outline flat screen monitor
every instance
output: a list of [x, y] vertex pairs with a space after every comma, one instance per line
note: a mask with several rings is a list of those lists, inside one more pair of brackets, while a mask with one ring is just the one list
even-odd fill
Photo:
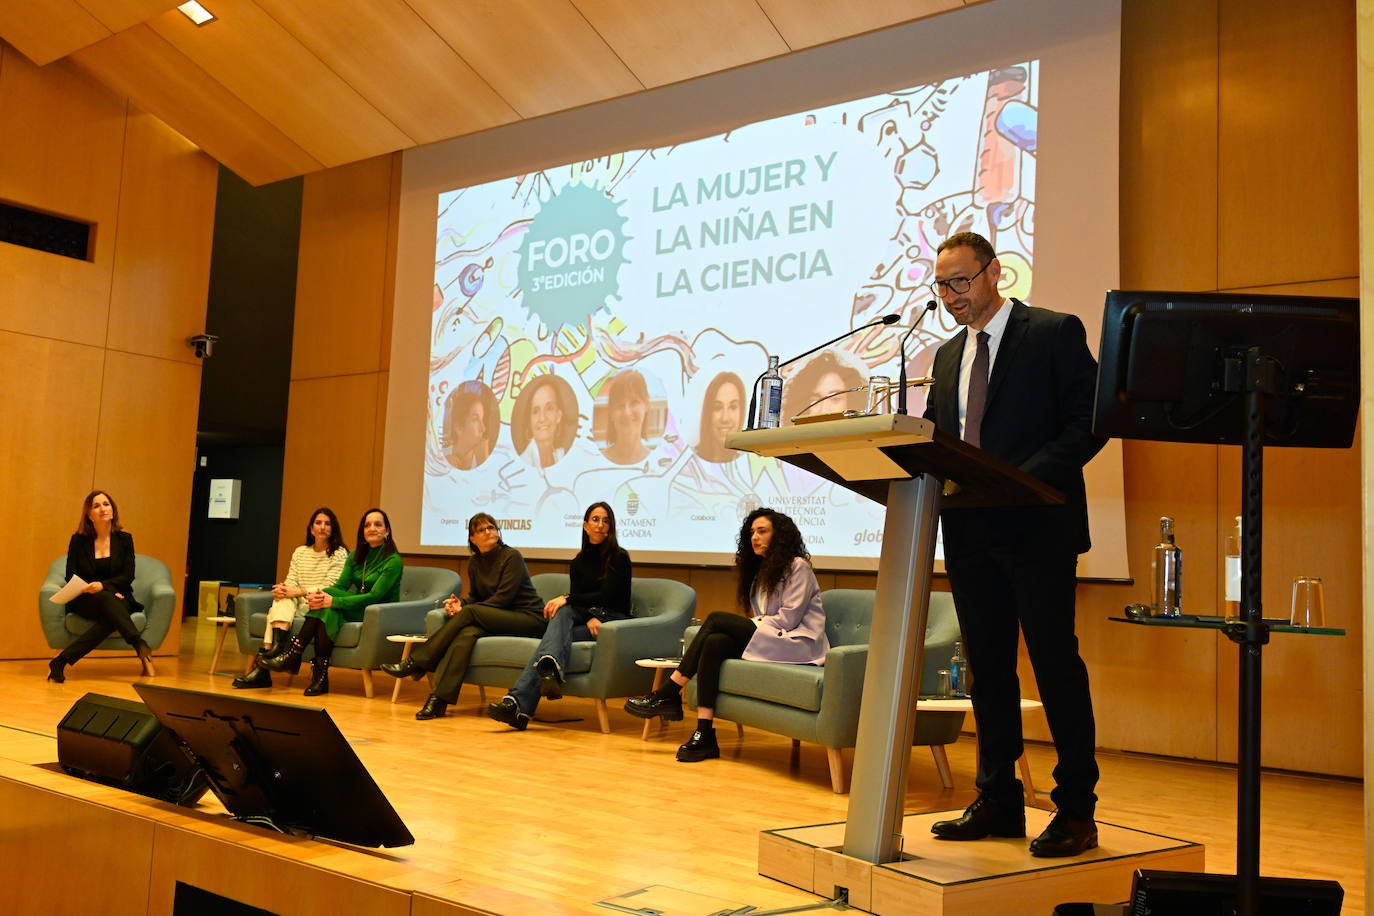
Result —
[[1093, 426], [1098, 436], [1210, 444], [1243, 444], [1245, 431], [1247, 352], [1256, 348], [1259, 357], [1252, 375], [1269, 391], [1264, 400], [1263, 445], [1344, 448], [1352, 445], [1359, 404], [1359, 325], [1358, 299], [1302, 296], [1112, 290], [1106, 295]]
[[[1128, 916], [1233, 916], [1236, 904], [1236, 879], [1235, 875], [1139, 870], [1134, 875]], [[1339, 916], [1343, 901], [1343, 889], [1338, 882], [1326, 880], [1260, 877], [1258, 916]]]
[[397, 847], [413, 844], [414, 838], [325, 710], [152, 684], [134, 684], [134, 688], [164, 728], [171, 732], [207, 774], [212, 791], [235, 818], [286, 832], [302, 833], [368, 847]]

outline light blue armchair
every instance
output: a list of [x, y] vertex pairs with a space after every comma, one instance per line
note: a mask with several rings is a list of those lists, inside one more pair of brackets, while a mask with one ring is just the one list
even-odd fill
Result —
[[[133, 588], [135, 597], [144, 607], [143, 611], [133, 614], [132, 619], [139, 628], [145, 642], [154, 650], [159, 648], [169, 631], [176, 607], [176, 596], [169, 569], [165, 563], [148, 555], [137, 554]], [[49, 600], [65, 583], [66, 555], [54, 559], [40, 590], [38, 598], [40, 623], [49, 646], [59, 650], [66, 648], [75, 638], [90, 627], [91, 621], [76, 614], [69, 614], [65, 605], [54, 604]], [[115, 632], [96, 649], [128, 649], [127, 643]]]
[[[383, 664], [400, 661], [402, 644], [386, 640], [388, 636], [423, 633], [425, 629], [425, 615], [442, 599], [461, 591], [461, 577], [454, 571], [439, 567], [406, 565], [402, 571], [400, 601], [373, 605], [365, 609], [362, 621], [346, 623], [339, 632], [330, 663], [332, 668], [361, 669], [365, 695], [370, 698], [374, 695], [373, 671]], [[247, 655], [254, 655], [262, 645], [267, 616], [272, 600], [271, 591], [242, 593], [236, 601], [235, 628], [240, 651]], [[292, 626], [293, 635], [299, 631], [303, 617], [297, 616]]]
[[[823, 666], [791, 665], [736, 659], [726, 661], [721, 668], [720, 689], [715, 709], [717, 718], [791, 737], [795, 752], [803, 740], [825, 746], [834, 791], [839, 795], [847, 791], [847, 778], [841, 749], [855, 747], [875, 596], [872, 590], [835, 589], [822, 592], [830, 650]], [[949, 657], [960, 634], [952, 599], [947, 593], [932, 593], [923, 652], [929, 663], [923, 665], [921, 694], [935, 694], [938, 682], [937, 671]], [[957, 740], [965, 717], [964, 711], [918, 709], [913, 745], [929, 745], [943, 786], [953, 787], [945, 746]], [[687, 700], [695, 706], [696, 684], [694, 679], [687, 688]], [[696, 631], [689, 630], [685, 637], [689, 642]]]
[[[682, 631], [691, 620], [696, 604], [696, 590], [676, 580], [633, 577], [631, 584], [632, 618], [608, 622], [601, 627], [597, 640], [574, 642], [565, 671], [564, 695], [594, 698], [601, 732], [610, 733], [606, 699], [645, 693], [652, 687], [653, 670], [636, 666], [636, 659], [678, 655]], [[485, 636], [476, 641], [465, 681], [482, 687], [511, 688], [529, 662], [539, 640], [529, 637]], [[569, 591], [569, 577], [565, 574], [548, 573], [531, 576], [536, 589], [546, 601]], [[445, 613], [440, 610], [429, 613], [425, 632], [432, 633], [442, 625]]]

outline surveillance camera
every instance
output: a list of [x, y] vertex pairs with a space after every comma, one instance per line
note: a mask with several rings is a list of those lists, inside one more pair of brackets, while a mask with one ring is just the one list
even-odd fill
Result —
[[205, 359], [212, 356], [215, 342], [219, 339], [217, 335], [209, 334], [200, 334], [187, 338], [187, 343], [194, 348], [195, 356], [199, 359]]

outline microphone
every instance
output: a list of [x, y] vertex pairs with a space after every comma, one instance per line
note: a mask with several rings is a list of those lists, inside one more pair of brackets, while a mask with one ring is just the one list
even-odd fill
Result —
[[[878, 318], [864, 325], [848, 330], [832, 339], [800, 354], [780, 363], [779, 368], [784, 367], [861, 331], [881, 325], [888, 326], [896, 323], [902, 319], [900, 313], [893, 313]], [[756, 379], [752, 387], [751, 396], [749, 404], [749, 416], [747, 430], [755, 429], [758, 386], [768, 370], [766, 369]]]
[[907, 339], [920, 325], [926, 315], [938, 308], [937, 300], [931, 299], [926, 304], [924, 309], [906, 332], [901, 337], [899, 343], [900, 356], [899, 381], [897, 415], [907, 415], [907, 361], [905, 353], [905, 344]]

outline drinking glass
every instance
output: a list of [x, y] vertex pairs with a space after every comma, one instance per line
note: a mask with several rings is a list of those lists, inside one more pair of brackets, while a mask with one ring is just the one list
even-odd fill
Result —
[[1322, 578], [1317, 577], [1298, 576], [1293, 581], [1291, 622], [1293, 626], [1307, 628], [1325, 626], [1323, 586]]
[[881, 375], [877, 375], [869, 377], [869, 399], [867, 413], [871, 415], [890, 414], [892, 410], [891, 400], [892, 386], [890, 377]]

